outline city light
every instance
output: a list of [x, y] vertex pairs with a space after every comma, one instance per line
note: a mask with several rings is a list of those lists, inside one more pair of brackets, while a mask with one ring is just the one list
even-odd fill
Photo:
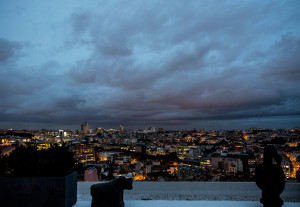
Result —
[[[60, 130], [55, 131], [51, 130], [22, 131], [12, 130], [8, 131], [2, 130], [0, 140], [0, 147], [2, 147], [2, 153], [7, 155], [19, 145], [32, 145], [36, 146], [38, 150], [49, 149], [52, 145], [57, 144], [58, 146], [67, 145], [72, 152], [77, 160], [77, 165], [81, 164], [83, 168], [93, 167], [97, 169], [97, 175], [99, 180], [108, 179], [112, 176], [126, 176], [130, 173], [134, 175], [136, 181], [153, 180], [169, 180], [178, 181], [187, 179], [198, 181], [202, 180], [207, 181], [238, 180], [253, 181], [254, 177], [254, 170], [257, 165], [263, 162], [263, 149], [266, 144], [275, 142], [279, 140], [277, 135], [288, 137], [296, 137], [300, 134], [300, 130], [263, 130], [257, 129], [254, 132], [252, 129], [231, 131], [222, 130], [222, 132], [215, 131], [201, 130], [186, 131], [180, 130], [165, 130], [161, 129], [157, 131], [152, 128], [144, 130], [128, 130], [123, 126], [118, 130], [98, 127], [94, 130], [87, 128], [88, 122], [82, 124], [82, 131]], [[296, 179], [300, 166], [299, 162], [300, 156], [298, 149], [299, 140], [294, 139], [285, 139], [285, 144], [275, 145], [280, 150], [282, 158], [281, 166], [287, 179]], [[167, 135], [169, 139], [161, 139]], [[203, 140], [198, 142], [194, 140]]]

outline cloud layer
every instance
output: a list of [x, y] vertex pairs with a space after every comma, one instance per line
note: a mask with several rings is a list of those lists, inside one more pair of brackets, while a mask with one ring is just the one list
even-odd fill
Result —
[[[131, 128], [140, 128], [152, 125], [167, 128], [243, 128], [253, 126], [275, 128], [289, 128], [300, 124], [300, 45], [299, 6], [296, 1], [284, 1], [275, 3], [271, 1], [249, 1], [245, 2], [227, 1], [187, 1], [105, 1], [98, 5], [96, 1], [88, 6], [77, 4], [64, 12], [53, 10], [57, 17], [52, 22], [43, 11], [48, 5], [37, 5], [41, 10], [34, 16], [43, 20], [37, 24], [29, 24], [28, 28], [36, 28], [37, 36], [24, 30], [28, 37], [14, 34], [12, 38], [0, 32], [0, 128], [10, 127], [47, 128], [79, 128], [80, 122], [88, 121], [92, 127], [116, 127], [121, 124]], [[18, 11], [30, 20], [34, 13], [27, 5], [20, 5]], [[20, 24], [18, 18], [13, 20], [15, 25]], [[16, 6], [9, 6], [16, 12]]]

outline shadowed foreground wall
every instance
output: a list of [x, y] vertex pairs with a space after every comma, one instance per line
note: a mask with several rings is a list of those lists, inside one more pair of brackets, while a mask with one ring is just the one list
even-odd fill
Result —
[[24, 177], [16, 178], [12, 177], [8, 178], [4, 177], [0, 177], [0, 206], [3, 207], [44, 207], [70, 207], [76, 203], [77, 199], [77, 174], [78, 173], [74, 172], [70, 174], [63, 177]]

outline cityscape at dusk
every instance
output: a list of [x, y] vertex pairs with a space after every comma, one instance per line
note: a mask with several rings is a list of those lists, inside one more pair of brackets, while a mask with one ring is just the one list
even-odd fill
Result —
[[79, 181], [95, 181], [108, 180], [120, 176], [129, 176], [138, 181], [254, 181], [255, 167], [263, 162], [263, 150], [266, 145], [274, 145], [282, 158], [281, 166], [288, 181], [292, 182], [300, 179], [300, 131], [298, 127], [291, 129], [268, 129], [252, 128], [245, 130], [216, 130], [212, 131], [204, 129], [182, 130], [168, 130], [153, 127], [137, 130], [129, 130], [121, 125], [118, 129], [90, 128], [87, 122], [82, 122], [79, 130], [50, 130], [44, 129], [32, 131], [26, 130], [0, 130], [0, 149], [3, 155], [8, 155], [20, 145], [35, 146], [39, 150], [47, 149], [56, 144], [60, 146], [64, 143], [73, 152], [74, 156], [81, 167], [77, 168]]
[[234, 206], [295, 207], [300, 201], [300, 0], [240, 0], [94, 0], [84, 1], [76, 0], [26, 1], [0, 0], [0, 206], [7, 207], [89, 207], [125, 207], [170, 206], [193, 207]]

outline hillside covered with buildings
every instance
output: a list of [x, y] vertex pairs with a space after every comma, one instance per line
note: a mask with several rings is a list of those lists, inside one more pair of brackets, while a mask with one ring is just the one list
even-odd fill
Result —
[[99, 128], [91, 130], [84, 121], [80, 131], [60, 130], [55, 131], [43, 129], [35, 131], [19, 130], [0, 130], [0, 148], [2, 157], [7, 155], [19, 145], [34, 145], [39, 149], [46, 149], [52, 145], [65, 143], [73, 153], [79, 164], [78, 175], [79, 181], [89, 181], [108, 180], [121, 175], [134, 177], [136, 181], [253, 181], [255, 167], [263, 161], [263, 147], [269, 144], [274, 145], [282, 157], [282, 167], [289, 182], [299, 181], [300, 155], [300, 128], [286, 129], [266, 129], [252, 128], [245, 130], [227, 130], [209, 131], [204, 129], [184, 130], [165, 130], [153, 127], [142, 130], [127, 130], [122, 126], [118, 129], [107, 129]]

